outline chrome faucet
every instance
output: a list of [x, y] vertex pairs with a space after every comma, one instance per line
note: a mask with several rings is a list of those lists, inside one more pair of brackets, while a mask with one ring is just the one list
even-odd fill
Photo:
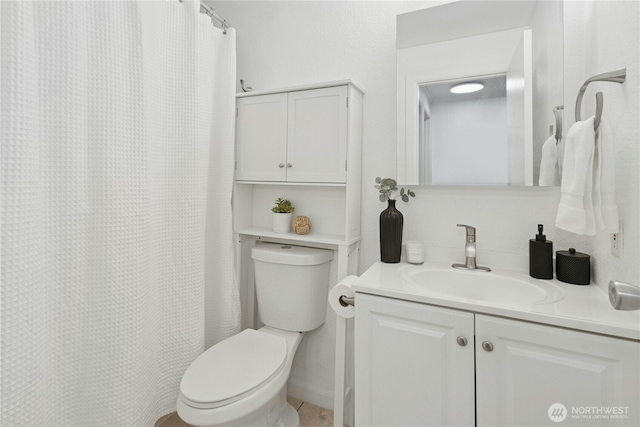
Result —
[[457, 224], [458, 227], [465, 227], [466, 231], [465, 258], [465, 264], [452, 264], [453, 268], [476, 270], [488, 272], [492, 270], [487, 267], [482, 266], [478, 266], [476, 262], [476, 228], [468, 225], [461, 224]]

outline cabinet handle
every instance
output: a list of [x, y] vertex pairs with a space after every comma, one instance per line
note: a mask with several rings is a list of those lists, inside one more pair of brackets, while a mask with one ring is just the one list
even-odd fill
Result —
[[457, 342], [459, 345], [464, 347], [465, 346], [468, 344], [468, 340], [463, 336], [459, 336], [458, 338], [457, 336]]
[[489, 352], [493, 351], [494, 347], [492, 343], [488, 341], [484, 341], [482, 344], [482, 348], [486, 351]]
[[292, 164], [291, 163], [287, 163], [287, 168], [291, 168], [292, 166]]
[[283, 168], [286, 166], [282, 163], [279, 163], [279, 168]]

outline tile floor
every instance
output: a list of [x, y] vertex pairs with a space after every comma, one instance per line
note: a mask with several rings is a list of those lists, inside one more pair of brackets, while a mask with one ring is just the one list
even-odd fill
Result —
[[[288, 401], [298, 412], [300, 419], [300, 427], [329, 427], [333, 426], [333, 411], [310, 404], [294, 398], [288, 397]], [[173, 413], [161, 418], [154, 427], [189, 427], [190, 425], [181, 420], [176, 413]]]

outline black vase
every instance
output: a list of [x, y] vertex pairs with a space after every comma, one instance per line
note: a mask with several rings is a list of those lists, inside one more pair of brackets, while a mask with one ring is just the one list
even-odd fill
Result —
[[400, 262], [402, 243], [403, 221], [403, 215], [395, 206], [396, 201], [389, 199], [388, 206], [385, 210], [381, 212], [379, 219], [380, 247], [381, 261], [387, 263], [396, 263]]

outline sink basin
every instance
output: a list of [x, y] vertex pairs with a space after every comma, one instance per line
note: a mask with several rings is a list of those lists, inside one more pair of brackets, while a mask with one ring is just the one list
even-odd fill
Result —
[[421, 266], [409, 266], [400, 270], [400, 274], [403, 279], [438, 297], [442, 297], [477, 301], [485, 303], [527, 305], [555, 302], [563, 297], [564, 293], [560, 287], [552, 283], [509, 272], [485, 272], [453, 269], [425, 265]]

